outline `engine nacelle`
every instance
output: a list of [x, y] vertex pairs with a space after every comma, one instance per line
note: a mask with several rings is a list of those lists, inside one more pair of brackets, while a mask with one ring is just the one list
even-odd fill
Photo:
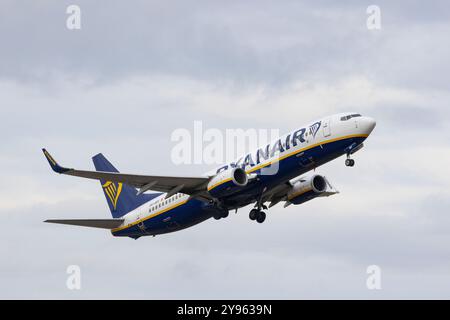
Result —
[[318, 175], [313, 175], [313, 176], [303, 179], [294, 182], [291, 189], [287, 195], [287, 200], [291, 203], [296, 204], [300, 204], [315, 198], [322, 195], [327, 194], [328, 187], [328, 183], [325, 177]]
[[239, 167], [226, 170], [222, 171], [212, 178], [208, 184], [207, 189], [210, 194], [214, 197], [222, 197], [227, 196], [233, 193], [239, 191], [243, 187], [247, 185], [249, 178], [247, 174], [244, 169]]

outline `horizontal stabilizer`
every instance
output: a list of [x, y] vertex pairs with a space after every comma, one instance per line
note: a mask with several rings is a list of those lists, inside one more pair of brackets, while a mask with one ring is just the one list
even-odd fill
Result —
[[43, 222], [71, 225], [98, 228], [109, 229], [113, 229], [118, 227], [123, 223], [124, 219], [49, 219], [51, 220], [46, 220]]

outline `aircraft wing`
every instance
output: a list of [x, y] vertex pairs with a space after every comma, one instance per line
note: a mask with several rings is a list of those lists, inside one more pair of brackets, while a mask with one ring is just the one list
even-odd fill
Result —
[[71, 225], [99, 228], [109, 229], [113, 229], [118, 227], [123, 223], [124, 219], [49, 219], [51, 220], [46, 220], [43, 222], [51, 223]]
[[272, 207], [277, 204], [281, 201], [286, 201], [287, 199], [287, 194], [290, 188], [292, 187], [290, 183], [284, 183], [277, 186], [271, 190], [267, 192], [262, 195], [262, 203], [270, 201], [269, 208]]
[[167, 197], [179, 192], [194, 196], [205, 196], [205, 192], [209, 177], [187, 177], [165, 176], [156, 176], [129, 174], [112, 172], [94, 171], [79, 170], [60, 166], [47, 151], [48, 150], [43, 149], [44, 154], [48, 161], [53, 171], [58, 172], [56, 173], [91, 179], [124, 183], [128, 185], [133, 186], [139, 189], [138, 194], [140, 194], [148, 190], [160, 191], [168, 193]]

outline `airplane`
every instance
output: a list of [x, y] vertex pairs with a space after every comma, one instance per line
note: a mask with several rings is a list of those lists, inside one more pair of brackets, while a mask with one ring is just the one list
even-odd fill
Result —
[[99, 180], [111, 212], [112, 219], [51, 219], [43, 222], [109, 229], [113, 236], [137, 239], [143, 236], [154, 236], [177, 231], [196, 225], [212, 217], [218, 220], [227, 217], [230, 211], [237, 210], [250, 204], [254, 204], [254, 208], [249, 211], [249, 219], [262, 224], [266, 218], [265, 210], [283, 201], [285, 207], [292, 205], [298, 205], [319, 197], [326, 197], [340, 193], [325, 176], [314, 173], [310, 175], [305, 174], [341, 156], [346, 155], [345, 165], [352, 168], [355, 163], [351, 156], [363, 147], [363, 143], [371, 133], [376, 125], [376, 120], [353, 112], [332, 115], [307, 124], [240, 158], [236, 161], [222, 166], [202, 176], [191, 177], [169, 176], [155, 176], [120, 173], [100, 152], [92, 158], [96, 171], [79, 170], [60, 166], [46, 149], [42, 149], [53, 171], [61, 174]]

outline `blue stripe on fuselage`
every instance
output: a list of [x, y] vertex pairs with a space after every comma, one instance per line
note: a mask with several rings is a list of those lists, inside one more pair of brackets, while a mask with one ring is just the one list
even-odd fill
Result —
[[[347, 147], [353, 143], [360, 144], [367, 138], [363, 137], [351, 137], [351, 138], [325, 143], [286, 158], [278, 162], [278, 171], [273, 175], [258, 175], [258, 181], [253, 182], [243, 189], [238, 194], [234, 194], [222, 200], [231, 202], [233, 198], [248, 199], [256, 198], [265, 188], [269, 189], [305, 173], [316, 167], [324, 164], [344, 154]], [[155, 235], [177, 231], [194, 225], [204, 221], [213, 216], [214, 210], [212, 207], [197, 199], [192, 199], [183, 204], [156, 216], [124, 229], [112, 232], [114, 236], [125, 236], [136, 237], [148, 235]], [[260, 168], [252, 173], [260, 174], [261, 170]]]

